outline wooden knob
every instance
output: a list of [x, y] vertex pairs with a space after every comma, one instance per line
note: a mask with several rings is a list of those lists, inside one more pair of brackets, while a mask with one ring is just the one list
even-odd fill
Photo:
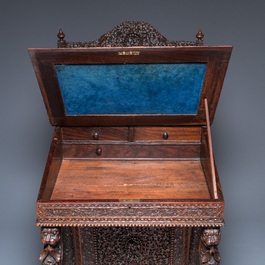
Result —
[[93, 139], [96, 140], [100, 139], [99, 138], [99, 133], [97, 132], [96, 131], [93, 135]]
[[169, 136], [167, 132], [164, 132], [162, 136], [164, 140], [167, 140]]
[[203, 45], [203, 42], [204, 34], [203, 34], [201, 29], [199, 29], [199, 31], [196, 36], [197, 38], [197, 44], [199, 45]]
[[102, 148], [98, 147], [96, 150], [96, 155], [100, 156], [102, 153]]

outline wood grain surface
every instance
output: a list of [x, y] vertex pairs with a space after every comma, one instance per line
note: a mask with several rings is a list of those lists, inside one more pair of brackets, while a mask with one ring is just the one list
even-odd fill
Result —
[[210, 197], [208, 189], [200, 161], [108, 161], [104, 160], [100, 161], [69, 159], [62, 161], [61, 168], [52, 195], [52, 200], [75, 200], [98, 199], [195, 199], [209, 199]]

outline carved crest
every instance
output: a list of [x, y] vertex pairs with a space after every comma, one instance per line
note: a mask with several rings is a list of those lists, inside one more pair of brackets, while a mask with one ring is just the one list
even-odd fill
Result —
[[113, 29], [101, 36], [98, 40], [89, 42], [68, 42], [64, 40], [65, 35], [61, 29], [57, 35], [58, 39], [58, 48], [68, 48], [91, 47], [122, 47], [145, 46], [198, 46], [203, 45], [203, 40], [202, 40], [204, 36], [200, 29], [196, 36], [198, 41], [169, 41], [155, 29], [150, 24], [143, 22], [136, 22], [130, 21], [128, 22], [124, 22], [118, 25]]

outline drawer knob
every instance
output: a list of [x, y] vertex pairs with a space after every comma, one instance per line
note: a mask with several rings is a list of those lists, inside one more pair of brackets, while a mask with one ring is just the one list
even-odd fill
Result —
[[96, 131], [93, 135], [93, 139], [96, 140], [100, 139], [99, 138], [99, 133], [97, 132]]
[[100, 156], [102, 153], [102, 148], [98, 147], [96, 150], [96, 155]]
[[164, 132], [162, 136], [164, 140], [167, 140], [169, 136], [167, 132]]

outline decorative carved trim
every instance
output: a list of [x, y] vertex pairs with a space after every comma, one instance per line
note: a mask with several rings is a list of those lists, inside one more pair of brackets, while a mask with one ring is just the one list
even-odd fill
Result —
[[51, 203], [47, 204], [37, 204], [37, 213], [38, 217], [37, 222], [37, 226], [123, 226], [204, 226], [220, 227], [224, 225], [223, 218], [223, 204], [161, 204], [157, 203], [129, 204], [116, 203], [66, 204]]
[[63, 228], [62, 229], [62, 236], [63, 252], [63, 264], [70, 264], [68, 265], [76, 264], [75, 253], [73, 246], [74, 246], [73, 233], [73, 227], [65, 227]]
[[217, 247], [219, 243], [221, 238], [220, 229], [216, 228], [212, 229], [203, 229], [201, 237], [200, 252], [200, 259], [201, 265], [219, 265], [221, 260], [221, 257]]
[[187, 228], [183, 228], [183, 251], [182, 249], [183, 255], [183, 265], [189, 265], [189, 254], [190, 242], [191, 228], [189, 227]]
[[199, 31], [196, 36], [198, 41], [169, 41], [149, 24], [142, 22], [136, 22], [130, 21], [128, 22], [124, 22], [118, 25], [113, 29], [101, 36], [98, 40], [89, 42], [68, 42], [64, 40], [65, 35], [61, 28], [57, 36], [59, 39], [57, 43], [58, 48], [69, 48], [92, 47], [123, 47], [146, 46], [199, 46], [203, 45], [203, 36], [201, 29]]
[[62, 253], [60, 229], [58, 228], [47, 228], [43, 227], [41, 230], [41, 240], [44, 245], [44, 249], [41, 253], [39, 260], [41, 261], [43, 265], [58, 265], [61, 260]]
[[204, 228], [197, 228], [193, 227], [191, 231], [190, 244], [189, 261], [189, 265], [196, 265], [200, 264], [199, 261], [199, 254], [198, 252], [201, 239], [202, 229]]

